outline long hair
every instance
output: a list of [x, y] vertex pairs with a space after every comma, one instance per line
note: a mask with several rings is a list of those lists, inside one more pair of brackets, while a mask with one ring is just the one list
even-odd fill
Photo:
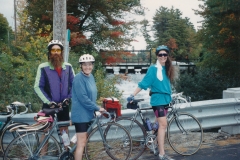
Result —
[[165, 63], [167, 75], [171, 82], [173, 81], [174, 77], [174, 68], [172, 64], [172, 62], [169, 56], [168, 55], [167, 60]]

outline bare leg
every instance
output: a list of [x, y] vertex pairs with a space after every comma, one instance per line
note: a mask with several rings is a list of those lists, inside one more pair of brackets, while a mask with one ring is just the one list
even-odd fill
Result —
[[87, 132], [83, 132], [81, 133], [76, 133], [77, 137], [77, 147], [75, 153], [75, 160], [82, 160], [84, 148], [86, 144], [87, 138]]
[[160, 155], [164, 155], [165, 153], [164, 147], [165, 133], [167, 126], [167, 121], [166, 116], [164, 117], [158, 117], [157, 120], [159, 125], [158, 132], [157, 141], [158, 139], [159, 151]]

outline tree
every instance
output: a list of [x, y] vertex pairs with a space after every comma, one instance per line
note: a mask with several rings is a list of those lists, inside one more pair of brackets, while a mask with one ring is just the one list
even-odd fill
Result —
[[[71, 43], [72, 47], [79, 45], [93, 45], [99, 48], [120, 48], [124, 45], [129, 45], [132, 40], [134, 35], [131, 31], [136, 28], [134, 27], [137, 23], [133, 18], [129, 18], [126, 21], [126, 15], [130, 16], [134, 14], [143, 15], [143, 9], [141, 6], [140, 1], [132, 0], [120, 0], [116, 1], [108, 0], [83, 0], [79, 1], [75, 0], [67, 0], [67, 12], [72, 14], [68, 16], [67, 28], [68, 27], [74, 35], [71, 39]], [[52, 24], [52, 12], [46, 12], [46, 10], [52, 10], [52, 1], [44, 0], [37, 1], [27, 0], [27, 9], [29, 12], [29, 17], [32, 22], [34, 22], [39, 18], [40, 22], [35, 30], [41, 26], [43, 29], [43, 25]]]
[[[153, 18], [153, 31], [154, 39], [152, 42], [152, 46], [156, 47], [159, 45], [168, 45], [168, 46], [171, 50], [171, 54], [178, 59], [185, 57], [186, 54], [190, 55], [193, 53], [193, 49], [195, 46], [194, 33], [196, 36], [196, 31], [194, 30], [193, 25], [189, 20], [189, 18], [185, 17], [186, 18], [182, 18], [182, 14], [179, 9], [174, 9], [173, 7], [169, 9], [165, 7], [160, 7], [156, 12]], [[146, 26], [146, 21], [145, 24]]]
[[9, 25], [7, 19], [2, 15], [4, 14], [0, 14], [0, 44], [7, 40], [8, 31], [9, 29]]
[[204, 4], [201, 7], [201, 11], [197, 10], [196, 13], [201, 15], [204, 19], [203, 23], [203, 27], [199, 33], [198, 36], [203, 45], [204, 53], [203, 55], [204, 59], [201, 64], [202, 67], [208, 67], [213, 66], [218, 69], [219, 74], [230, 77], [233, 79], [239, 79], [240, 75], [236, 72], [240, 67], [240, 32], [239, 28], [240, 20], [240, 14], [239, 10], [240, 4], [240, 0], [230, 0], [226, 1], [222, 0], [218, 1], [212, 0], [203, 0]]

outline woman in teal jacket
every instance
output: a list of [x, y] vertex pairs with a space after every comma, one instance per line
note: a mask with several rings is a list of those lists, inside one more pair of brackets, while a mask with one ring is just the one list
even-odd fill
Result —
[[138, 83], [138, 86], [131, 96], [126, 99], [130, 102], [134, 99], [134, 98], [142, 89], [146, 90], [147, 88], [151, 88], [152, 95], [151, 96], [150, 103], [153, 109], [155, 115], [159, 124], [158, 133], [159, 158], [162, 160], [174, 160], [165, 154], [164, 147], [165, 131], [167, 127], [167, 119], [166, 117], [167, 113], [167, 109], [165, 109], [165, 106], [168, 106], [171, 101], [171, 85], [170, 83], [173, 79], [174, 75], [174, 71], [171, 60], [170, 61], [169, 54], [169, 50], [167, 46], [162, 46], [157, 47], [156, 52], [157, 60], [156, 65], [152, 66], [150, 66], [146, 74], [142, 80], [142, 81]]

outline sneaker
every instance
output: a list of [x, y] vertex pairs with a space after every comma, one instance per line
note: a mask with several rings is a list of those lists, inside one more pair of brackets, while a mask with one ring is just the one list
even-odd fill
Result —
[[175, 160], [171, 158], [165, 154], [163, 156], [159, 155], [160, 160]]

